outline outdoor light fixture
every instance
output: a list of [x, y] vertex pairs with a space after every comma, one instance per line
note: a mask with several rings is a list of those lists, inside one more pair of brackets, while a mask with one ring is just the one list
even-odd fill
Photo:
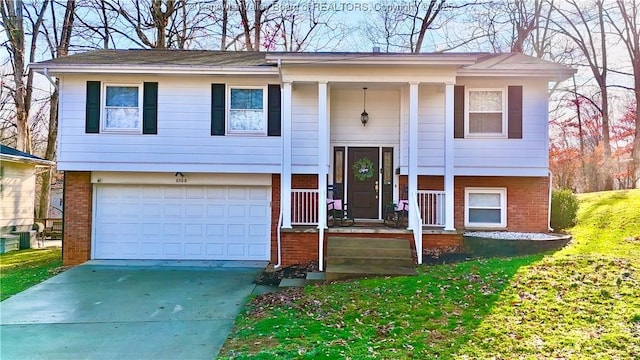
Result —
[[363, 126], [367, 126], [366, 125], [369, 119], [369, 116], [367, 112], [366, 111], [366, 92], [367, 88], [365, 87], [363, 87], [363, 111], [361, 114], [361, 115], [360, 119]]

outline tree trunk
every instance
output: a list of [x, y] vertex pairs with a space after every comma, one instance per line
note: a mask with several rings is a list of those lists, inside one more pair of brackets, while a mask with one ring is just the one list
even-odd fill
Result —
[[[59, 84], [59, 80], [56, 79], [53, 92], [49, 100], [50, 105], [49, 110], [49, 122], [47, 138], [47, 145], [44, 158], [52, 161], [56, 159], [56, 150], [58, 131]], [[68, 0], [66, 6], [65, 14], [60, 34], [60, 39], [53, 39], [57, 45], [55, 51], [52, 55], [57, 58], [64, 57], [68, 55], [75, 16], [75, 0]], [[50, 204], [51, 176], [55, 169], [50, 169], [50, 171], [42, 173], [38, 215], [39, 219], [48, 217], [48, 212]], [[55, 11], [53, 3], [51, 11]], [[52, 25], [57, 27], [57, 24]]]
[[[57, 89], [59, 82], [60, 81], [56, 80], [56, 88], [50, 98], [49, 121], [49, 126], [47, 138], [47, 145], [45, 155], [45, 159], [52, 160], [56, 159], [56, 147], [58, 131], [58, 113], [59, 93]], [[44, 218], [48, 217], [48, 211], [50, 203], [51, 175], [55, 169], [50, 169], [50, 171], [44, 172], [42, 175], [38, 213], [38, 218]]]

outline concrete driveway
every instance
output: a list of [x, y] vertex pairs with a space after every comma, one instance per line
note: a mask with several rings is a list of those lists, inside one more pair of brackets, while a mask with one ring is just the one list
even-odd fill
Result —
[[253, 281], [267, 263], [216, 262], [174, 263], [132, 262], [104, 262], [86, 264], [71, 269], [0, 303], [0, 359], [212, 359], [216, 357], [248, 295], [255, 289]]

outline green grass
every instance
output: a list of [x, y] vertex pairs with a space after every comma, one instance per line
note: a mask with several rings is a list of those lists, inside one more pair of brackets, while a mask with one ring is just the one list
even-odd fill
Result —
[[419, 267], [419, 276], [384, 279], [370, 279], [307, 288], [292, 305], [276, 305], [248, 306], [245, 313], [238, 318], [235, 328], [220, 354], [221, 358], [245, 359], [338, 358], [367, 359], [447, 358], [464, 359], [539, 359], [553, 358], [574, 359], [631, 359], [640, 357], [640, 190], [582, 195], [578, 225], [571, 230], [574, 240], [570, 246], [554, 254], [505, 259], [478, 260], [458, 264]]
[[60, 249], [49, 249], [37, 250], [31, 249], [25, 250], [15, 251], [0, 255], [0, 301], [4, 300], [9, 297], [24, 290], [49, 278], [57, 273], [62, 264]]

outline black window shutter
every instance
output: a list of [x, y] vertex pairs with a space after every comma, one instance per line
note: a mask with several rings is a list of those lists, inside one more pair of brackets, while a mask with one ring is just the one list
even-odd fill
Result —
[[280, 85], [268, 85], [268, 136], [281, 136], [281, 92]]
[[212, 84], [211, 89], [211, 135], [217, 135], [215, 136], [225, 135], [225, 84]]
[[100, 97], [101, 83], [98, 81], [87, 81], [86, 86], [86, 114], [85, 133], [99, 133], [100, 125]]
[[454, 138], [464, 138], [465, 129], [464, 128], [464, 116], [465, 94], [465, 90], [464, 86], [454, 86]]
[[508, 138], [513, 139], [522, 139], [522, 113], [523, 90], [522, 86], [509, 86], [507, 95], [508, 99]]
[[157, 134], [157, 118], [158, 86], [158, 82], [145, 82], [143, 92], [143, 134]]

